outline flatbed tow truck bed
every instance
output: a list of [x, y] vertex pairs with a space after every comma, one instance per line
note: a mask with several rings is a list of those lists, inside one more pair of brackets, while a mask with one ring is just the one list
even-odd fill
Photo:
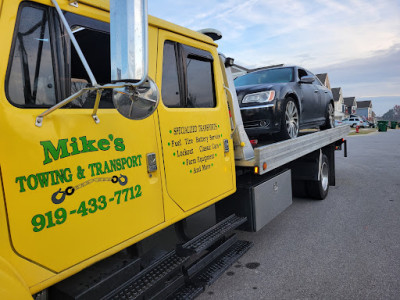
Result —
[[[303, 135], [295, 139], [259, 146], [254, 148], [254, 158], [250, 160], [236, 160], [236, 166], [243, 167], [259, 167], [259, 175], [262, 175], [308, 154], [344, 138], [348, 134], [350, 130], [349, 126], [344, 125], [323, 131], [311, 132]], [[263, 163], [267, 163], [267, 169], [263, 168]]]

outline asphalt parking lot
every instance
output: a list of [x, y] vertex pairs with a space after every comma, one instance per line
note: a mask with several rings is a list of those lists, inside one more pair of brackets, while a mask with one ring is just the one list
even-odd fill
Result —
[[400, 299], [400, 129], [348, 137], [348, 158], [343, 158], [343, 152], [336, 152], [336, 186], [330, 188], [329, 196], [323, 201], [296, 198], [290, 207], [257, 233], [237, 232], [241, 239], [253, 241], [255, 245], [248, 252], [197, 299]]

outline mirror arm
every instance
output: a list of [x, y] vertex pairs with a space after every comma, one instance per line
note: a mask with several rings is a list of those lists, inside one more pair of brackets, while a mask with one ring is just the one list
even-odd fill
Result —
[[48, 109], [36, 117], [36, 121], [35, 124], [37, 127], [41, 127], [43, 122], [44, 117], [48, 115], [58, 109], [63, 107], [86, 92], [95, 90], [97, 91], [95, 103], [93, 112], [92, 116], [96, 123], [99, 123], [99, 120], [97, 116], [97, 112], [101, 96], [103, 89], [110, 89], [121, 88], [134, 85], [130, 83], [121, 83], [119, 84], [108, 84], [101, 86], [84, 88], [72, 95], [60, 102]]
[[96, 89], [94, 88], [84, 88], [79, 91], [60, 102], [48, 109], [36, 117], [36, 121], [35, 124], [37, 127], [41, 127], [43, 122], [43, 118], [59, 108], [63, 107], [64, 106], [71, 102], [75, 99], [82, 95], [85, 91]]
[[103, 89], [98, 89], [97, 91], [96, 98], [93, 110], [92, 116], [96, 124], [98, 124], [100, 121], [97, 115], [97, 111], [98, 109], [101, 96]]
[[81, 50], [79, 45], [74, 36], [74, 35], [71, 30], [68, 23], [63, 14], [57, 2], [57, 0], [51, 0], [56, 9], [57, 12], [67, 32], [82, 63], [90, 79], [92, 86], [97, 86], [97, 82], [88, 64], [86, 59]]

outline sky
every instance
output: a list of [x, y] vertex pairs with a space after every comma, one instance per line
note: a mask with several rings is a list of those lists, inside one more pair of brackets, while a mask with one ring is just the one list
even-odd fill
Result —
[[372, 100], [374, 111], [380, 116], [396, 104], [400, 105], [400, 0], [246, 0], [206, 0], [198, 1], [176, 0], [148, 0], [149, 14], [191, 29], [215, 28], [222, 32], [223, 38], [218, 41], [219, 51], [235, 59], [235, 63], [250, 68], [279, 64], [298, 65], [308, 69], [314, 73], [328, 73], [331, 87], [341, 87], [344, 97], [354, 97], [358, 100]]

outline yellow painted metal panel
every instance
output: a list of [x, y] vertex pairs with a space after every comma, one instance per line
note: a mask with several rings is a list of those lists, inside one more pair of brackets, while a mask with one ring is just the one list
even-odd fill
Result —
[[[42, 128], [35, 127], [35, 117], [44, 109], [21, 109], [11, 106], [6, 99], [3, 88], [1, 93], [0, 114], [1, 140], [11, 142], [0, 144], [0, 160], [11, 241], [15, 250], [19, 255], [56, 272], [66, 269], [125, 241], [163, 222], [164, 216], [159, 172], [154, 172], [151, 178], [147, 172], [146, 153], [157, 152], [156, 127], [159, 121], [153, 116], [141, 121], [134, 121], [124, 118], [114, 109], [101, 109], [97, 112], [101, 122], [95, 125], [89, 109], [59, 110], [45, 117]], [[157, 52], [157, 30], [150, 27], [150, 40], [151, 56], [155, 57]], [[155, 60], [151, 60], [148, 75], [155, 78]], [[115, 176], [120, 180], [115, 183], [110, 180]], [[73, 190], [69, 187], [76, 188], [72, 195], [65, 195]]]
[[110, 8], [109, 1], [110, 0], [77, 0], [78, 4], [80, 3], [92, 6], [98, 8], [102, 9], [103, 10], [109, 11], [109, 6]]
[[[168, 194], [184, 211], [188, 211], [229, 191], [234, 191], [235, 187], [233, 147], [230, 135], [231, 131], [228, 115], [229, 114], [226, 103], [226, 96], [222, 86], [222, 77], [216, 47], [166, 31], [160, 30], [157, 80], [160, 87], [162, 83], [162, 65], [164, 40], [170, 40], [210, 52], [214, 58], [213, 66], [215, 77], [215, 84], [217, 103], [216, 108], [168, 108], [161, 103], [158, 108], [162, 141], [163, 156], [165, 167], [166, 186]], [[224, 139], [229, 140], [230, 152], [224, 153]]]
[[17, 300], [28, 299], [32, 299], [27, 286], [23, 281], [21, 277], [16, 271], [5, 259], [0, 256], [0, 299], [9, 299], [9, 300], [13, 299]]

